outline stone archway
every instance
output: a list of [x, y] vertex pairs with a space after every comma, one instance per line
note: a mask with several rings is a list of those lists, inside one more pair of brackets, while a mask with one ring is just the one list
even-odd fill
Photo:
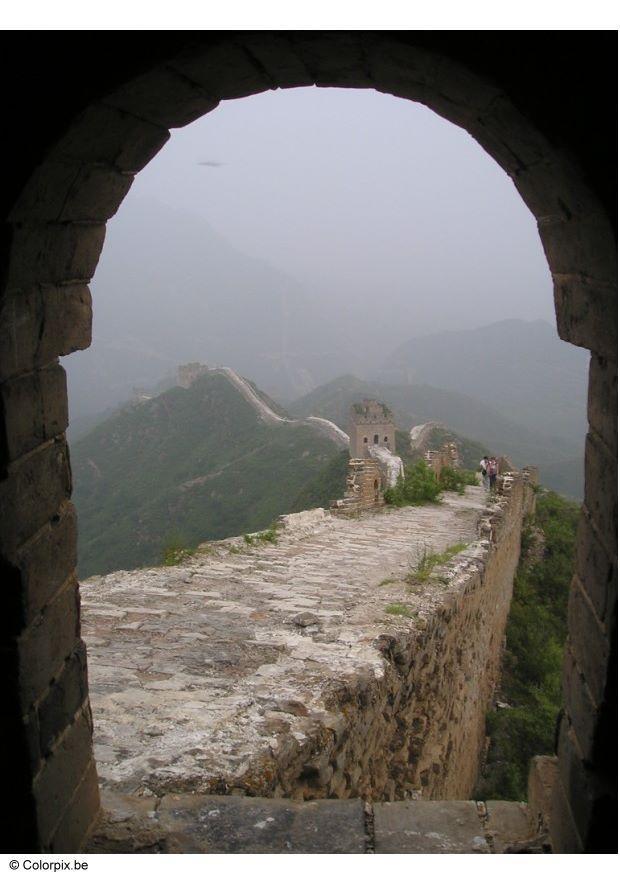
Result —
[[310, 85], [369, 88], [422, 103], [469, 132], [507, 172], [536, 219], [553, 278], [559, 335], [591, 350], [585, 499], [580, 528], [578, 565], [571, 592], [564, 692], [565, 707], [558, 743], [560, 774], [553, 809], [556, 850], [595, 850], [605, 846], [611, 794], [606, 754], [614, 738], [615, 544], [615, 392], [617, 387], [615, 317], [616, 259], [614, 229], [572, 154], [549, 139], [501, 86], [451, 58], [454, 41], [428, 49], [406, 33], [233, 33], [189, 40], [176, 35], [170, 56], [164, 51], [139, 74], [101, 90], [58, 131], [12, 206], [10, 254], [0, 304], [0, 397], [3, 414], [0, 548], [8, 591], [6, 658], [10, 674], [9, 725], [16, 820], [9, 827], [13, 849], [66, 851], [80, 846], [98, 810], [98, 790], [92, 751], [85, 655], [79, 632], [79, 593], [75, 576], [76, 520], [70, 500], [71, 478], [66, 442], [67, 408], [65, 377], [56, 357], [89, 346], [91, 315], [89, 287], [105, 237], [105, 222], [117, 210], [135, 175], [165, 143], [172, 128], [184, 125], [216, 107], [219, 102], [275, 88]]

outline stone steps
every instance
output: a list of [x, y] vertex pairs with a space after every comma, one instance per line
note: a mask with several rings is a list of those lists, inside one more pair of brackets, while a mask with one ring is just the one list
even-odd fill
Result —
[[296, 802], [286, 799], [255, 798], [242, 796], [169, 795], [162, 797], [138, 798], [104, 791], [102, 815], [85, 849], [86, 853], [164, 853], [231, 854], [288, 853], [465, 854], [542, 853], [550, 851], [544, 835], [538, 835], [525, 803], [499, 801], [410, 801], [369, 804], [357, 799]]

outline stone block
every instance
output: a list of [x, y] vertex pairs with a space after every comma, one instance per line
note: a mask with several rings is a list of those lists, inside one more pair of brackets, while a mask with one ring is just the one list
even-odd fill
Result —
[[363, 804], [360, 800], [324, 800], [308, 802], [293, 802], [289, 800], [245, 797], [189, 796], [171, 796], [164, 797], [157, 812], [157, 819], [167, 835], [167, 845], [172, 853], [364, 853], [366, 849], [366, 834]]
[[561, 781], [570, 804], [573, 819], [584, 846], [591, 826], [594, 802], [596, 795], [595, 786], [595, 776], [588, 770], [586, 765], [581, 758], [574, 732], [565, 718], [561, 725], [558, 743], [559, 780]]
[[564, 707], [573, 727], [583, 755], [588, 758], [592, 755], [597, 721], [599, 716], [598, 710], [578, 665], [571, 650], [569, 642], [565, 650], [562, 687]]
[[586, 513], [582, 512], [578, 525], [577, 538], [577, 574], [585, 591], [595, 610], [597, 617], [606, 629], [611, 629], [612, 616], [617, 584], [617, 568], [615, 560], [611, 559], [592, 526]]
[[92, 827], [98, 816], [100, 808], [100, 800], [97, 773], [94, 760], [91, 759], [86, 771], [74, 794], [65, 810], [50, 842], [49, 849], [51, 853], [67, 853], [82, 849]]
[[[436, 94], [435, 84], [441, 62], [440, 57], [436, 54], [420, 48], [412, 51], [411, 47], [384, 34], [379, 34], [367, 47], [367, 64], [374, 87], [379, 91], [396, 95], [404, 98], [422, 102], [429, 105]], [[441, 114], [441, 108], [437, 111]]]
[[45, 693], [52, 679], [61, 672], [64, 663], [79, 643], [79, 597], [77, 581], [70, 579], [65, 586], [30, 626], [17, 638], [16, 647], [18, 666], [19, 687], [22, 703], [22, 713], [26, 713], [31, 704]]
[[55, 222], [104, 222], [114, 215], [131, 186], [134, 178], [133, 173], [120, 171], [116, 168], [107, 164], [84, 165], [74, 160], [50, 160], [35, 171], [10, 214], [9, 221], [14, 224], [24, 222], [28, 224]]
[[68, 422], [66, 376], [63, 368], [56, 364], [13, 379], [0, 384], [0, 419], [1, 423], [0, 440], [0, 464], [7, 465], [46, 441], [65, 432]]
[[77, 528], [75, 510], [69, 502], [65, 502], [56, 518], [42, 528], [37, 535], [18, 551], [15, 559], [14, 576], [8, 574], [5, 583], [9, 604], [15, 608], [4, 613], [1, 624], [8, 635], [17, 635], [25, 626], [29, 625], [74, 571], [77, 560]]
[[591, 520], [598, 532], [609, 555], [614, 555], [617, 544], [617, 458], [594, 433], [589, 433], [586, 440], [585, 461], [585, 492], [584, 501]]
[[71, 480], [66, 442], [63, 438], [56, 438], [12, 465], [6, 479], [0, 482], [0, 547], [6, 555], [14, 556], [18, 548], [58, 514], [60, 507], [67, 499], [71, 490]]
[[80, 281], [87, 283], [94, 274], [105, 238], [105, 224], [50, 223], [39, 226], [20, 226], [14, 230], [8, 273], [7, 286], [12, 290], [27, 288], [37, 284], [56, 284]]
[[77, 713], [83, 706], [88, 694], [87, 686], [86, 653], [85, 644], [79, 640], [74, 650], [65, 662], [60, 673], [54, 680], [43, 699], [37, 705], [40, 749], [44, 757], [48, 754], [56, 739], [75, 719]]
[[610, 292], [617, 280], [617, 257], [613, 230], [607, 217], [601, 209], [585, 215], [579, 215], [561, 218], [550, 216], [539, 219], [538, 226], [544, 249], [553, 275], [584, 277], [588, 280], [610, 285]]
[[91, 341], [92, 307], [90, 291], [85, 284], [72, 284], [64, 286], [49, 286], [5, 297], [0, 305], [0, 381], [49, 363], [58, 357], [89, 346]]
[[77, 789], [92, 769], [93, 764], [91, 739], [92, 729], [88, 715], [83, 710], [73, 724], [69, 726], [48, 757], [42, 769], [35, 779], [33, 786], [42, 845], [46, 848], [50, 847], [55, 833], [63, 822]]
[[557, 756], [536, 756], [530, 762], [527, 797], [528, 801], [528, 807], [533, 823], [540, 832], [548, 832], [550, 820], [552, 794], [558, 771]]
[[112, 165], [121, 171], [135, 173], [142, 169], [166, 143], [170, 135], [167, 129], [103, 103], [90, 105], [66, 133], [57, 143], [50, 157], [55, 161], [71, 159], [89, 164], [97, 163]]
[[182, 51], [169, 61], [168, 67], [200, 86], [203, 90], [215, 103], [222, 99], [233, 99], [259, 93], [273, 87], [272, 83], [249, 53], [233, 39], [224, 38], [208, 46], [191, 47]]
[[613, 358], [617, 356], [617, 289], [609, 283], [592, 281], [579, 275], [554, 273], [553, 278], [556, 322], [559, 335], [563, 340], [588, 349], [602, 356]]
[[490, 853], [490, 848], [486, 840], [475, 802], [471, 801], [406, 801], [391, 803], [374, 804], [375, 853], [428, 854]]
[[173, 70], [163, 67], [159, 67], [126, 83], [122, 88], [105, 97], [103, 103], [132, 114], [162, 128], [176, 128], [184, 126], [216, 108], [219, 100], [208, 94], [198, 85]]
[[570, 589], [568, 608], [568, 619], [571, 650], [584, 677], [595, 703], [598, 704], [602, 701], [604, 694], [609, 656], [609, 640], [589, 601], [585, 595], [577, 577]]
[[264, 71], [274, 86], [281, 88], [308, 86], [314, 85], [314, 80], [290, 42], [285, 36], [277, 32], [261, 31], [257, 32], [241, 33], [236, 36], [236, 40], [254, 58], [256, 62]]
[[493, 851], [497, 853], [505, 853], [512, 845], [527, 841], [534, 838], [536, 831], [528, 811], [528, 806], [524, 803], [497, 800], [486, 802], [487, 813], [486, 834], [491, 836]]
[[364, 47], [359, 35], [343, 31], [337, 32], [318, 32], [298, 31], [290, 34], [291, 43], [296, 53], [301, 59], [316, 85], [330, 87], [372, 87], [373, 83], [364, 63]]
[[592, 355], [590, 365], [588, 399], [588, 417], [592, 430], [596, 432], [611, 450], [617, 446], [617, 393], [618, 389], [617, 360], [604, 358], [598, 355]]
[[583, 853], [583, 845], [574, 822], [570, 806], [560, 776], [553, 786], [550, 823], [550, 835], [554, 854], [578, 854]]

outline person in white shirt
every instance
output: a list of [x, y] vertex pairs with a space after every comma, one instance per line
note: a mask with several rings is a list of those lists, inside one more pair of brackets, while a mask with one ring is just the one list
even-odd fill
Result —
[[478, 465], [482, 474], [482, 482], [484, 490], [487, 491], [490, 489], [488, 472], [489, 458], [485, 455]]

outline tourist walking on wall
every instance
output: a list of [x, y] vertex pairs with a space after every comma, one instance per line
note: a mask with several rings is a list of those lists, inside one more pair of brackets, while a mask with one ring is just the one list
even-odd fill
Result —
[[489, 481], [489, 487], [491, 491], [495, 491], [496, 485], [496, 481], [498, 470], [498, 463], [496, 457], [491, 457], [488, 462], [487, 469], [487, 473]]
[[482, 460], [480, 461], [479, 466], [482, 476], [482, 484], [485, 491], [489, 491], [489, 487], [488, 466], [489, 460], [488, 456], [484, 456]]

